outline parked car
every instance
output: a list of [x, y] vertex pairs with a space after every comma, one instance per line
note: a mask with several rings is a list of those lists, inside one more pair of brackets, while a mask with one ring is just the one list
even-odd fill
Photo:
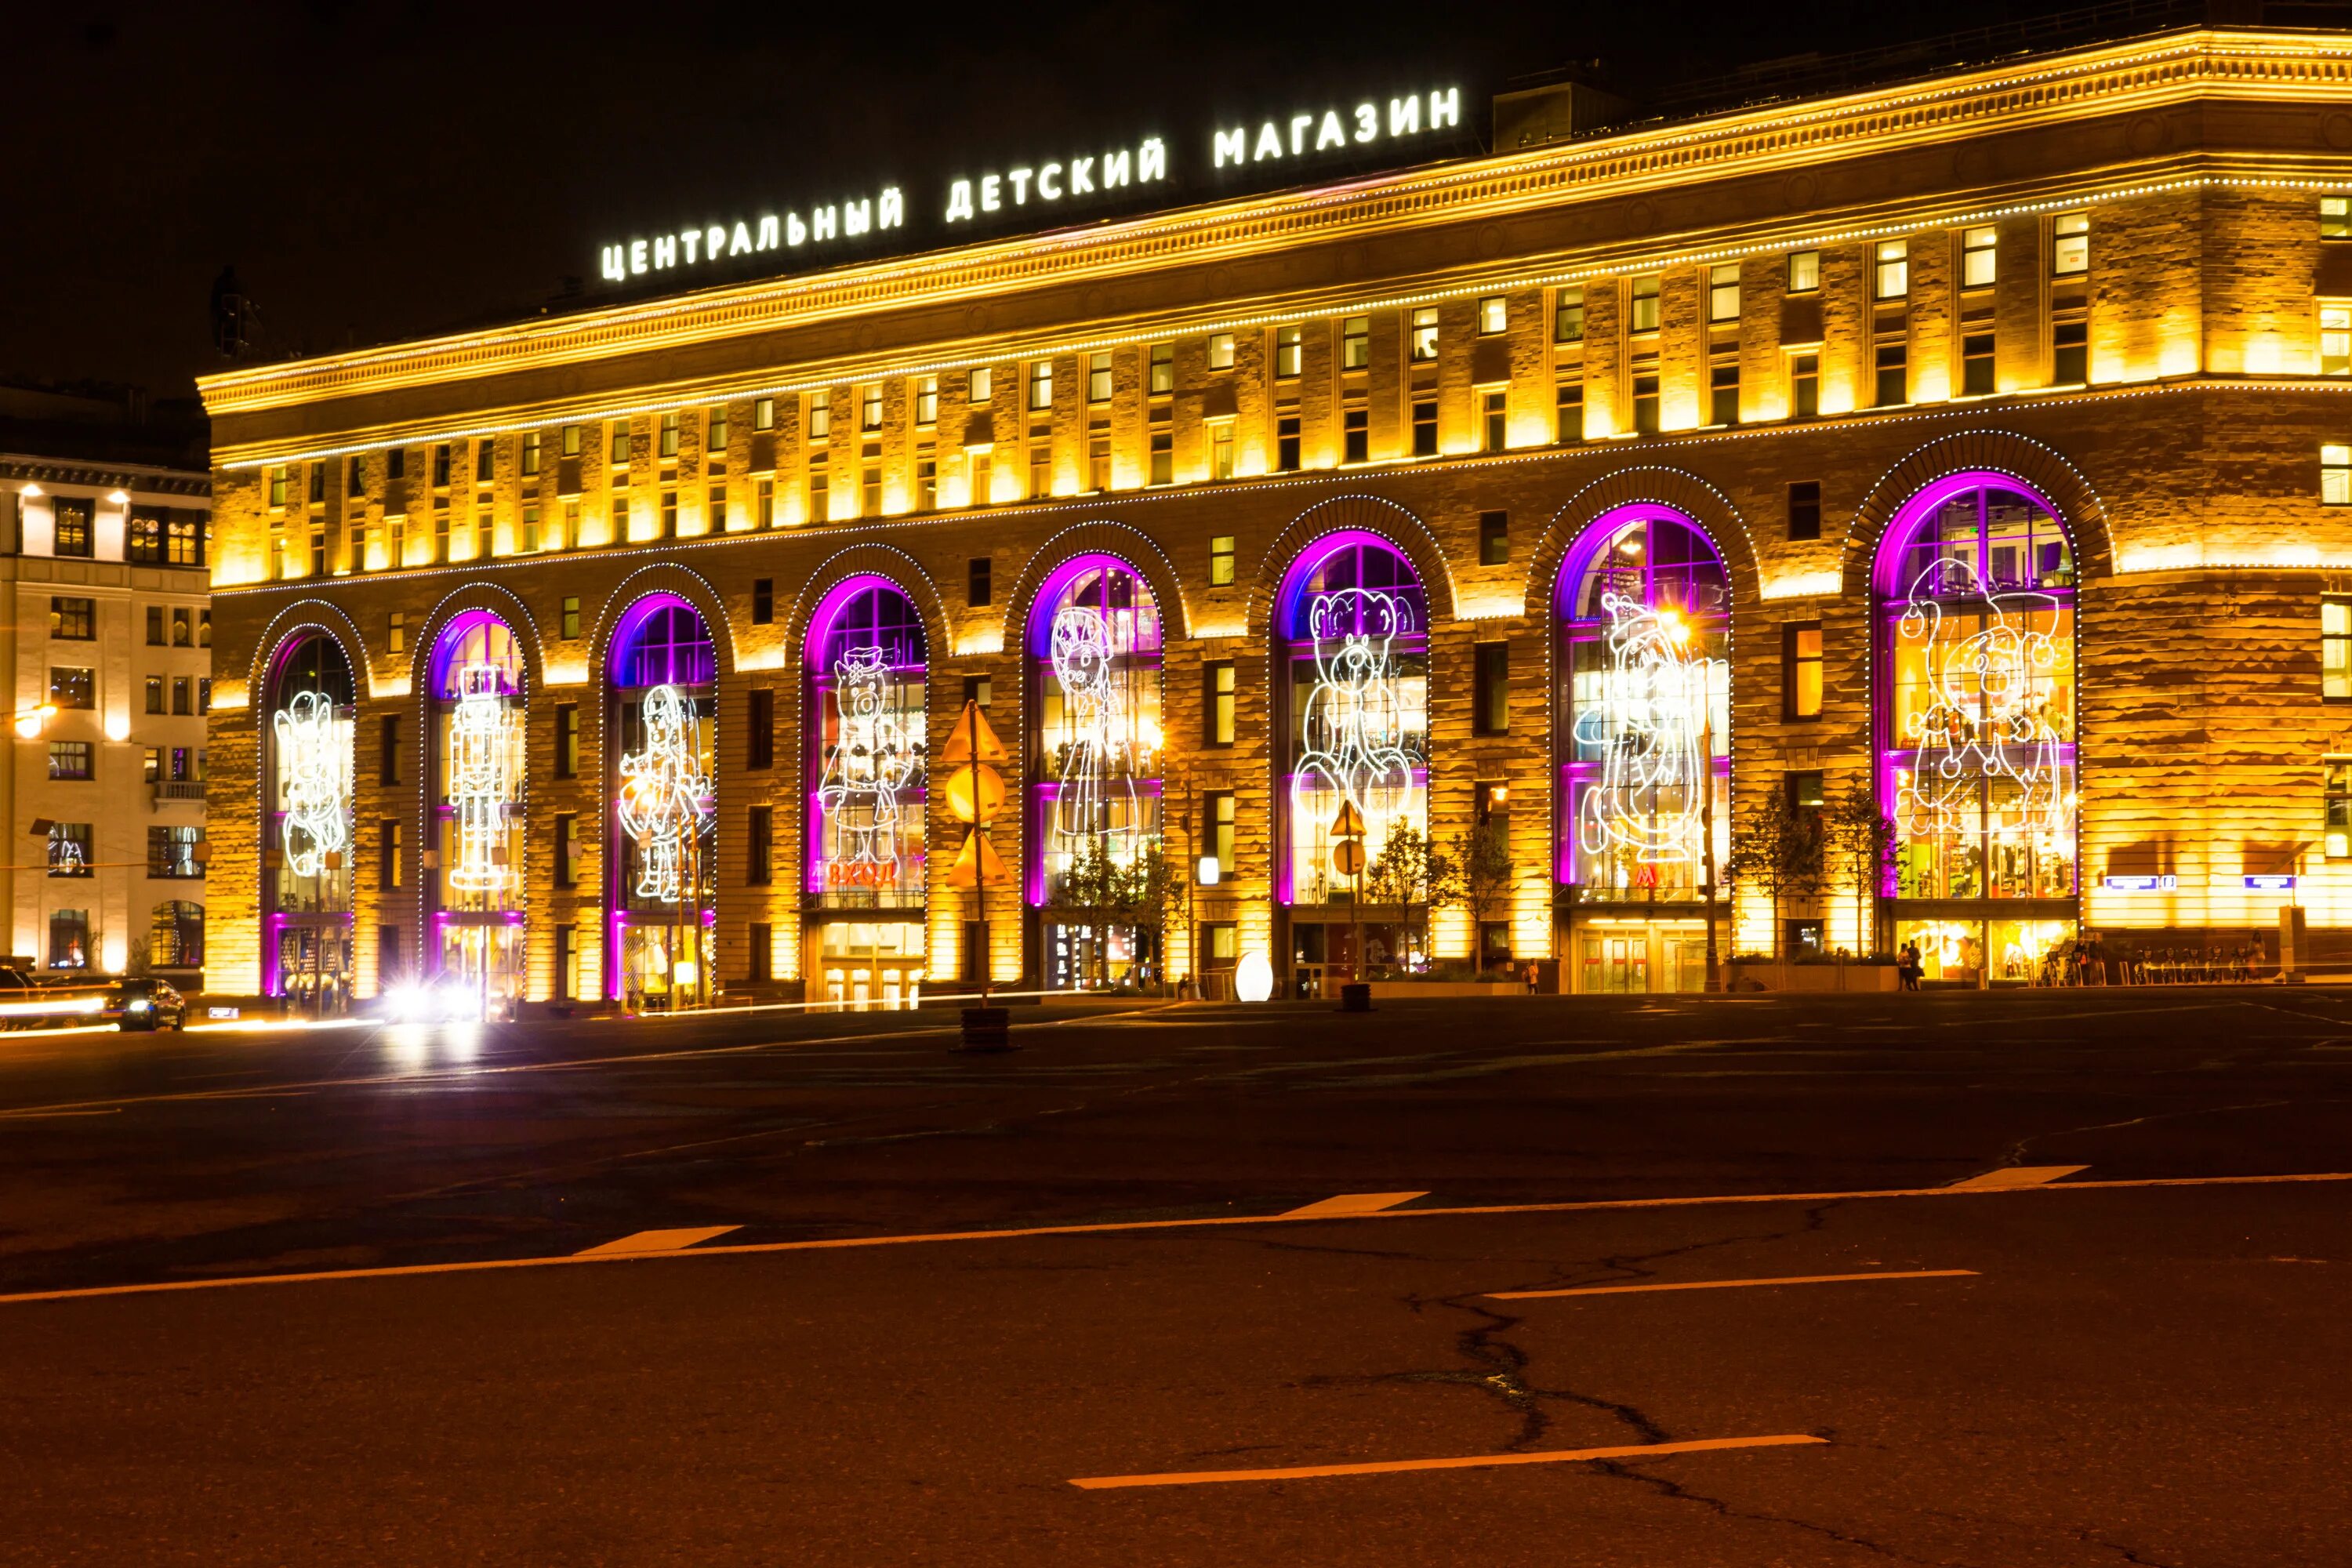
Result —
[[163, 1027], [184, 1029], [188, 1007], [183, 995], [168, 983], [155, 978], [129, 978], [117, 983], [107, 995], [102, 1016], [116, 1022], [121, 1031], [152, 1031]]

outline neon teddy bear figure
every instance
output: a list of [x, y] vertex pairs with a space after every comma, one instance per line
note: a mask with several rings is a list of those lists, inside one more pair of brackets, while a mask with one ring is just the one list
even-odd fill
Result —
[[339, 754], [334, 700], [326, 692], [297, 691], [273, 718], [273, 728], [284, 765], [285, 816], [281, 832], [289, 871], [299, 879], [315, 877], [323, 869], [328, 857], [346, 849], [350, 837], [348, 759]]
[[700, 770], [700, 733], [694, 700], [668, 684], [649, 689], [641, 707], [645, 748], [620, 760], [619, 816], [623, 828], [638, 847], [639, 867], [636, 895], [671, 904], [679, 901], [689, 846], [707, 822], [711, 782]]
[[878, 887], [895, 880], [902, 812], [899, 795], [912, 786], [919, 774], [921, 757], [889, 700], [891, 669], [882, 647], [845, 648], [835, 661], [833, 700], [838, 722], [837, 739], [828, 752], [818, 793], [819, 810], [824, 826], [829, 879], [848, 885]]
[[1310, 602], [1308, 618], [1318, 679], [1302, 711], [1301, 737], [1304, 744], [1293, 786], [1294, 810], [1303, 813], [1309, 794], [1326, 790], [1341, 795], [1364, 820], [1368, 845], [1379, 845], [1388, 823], [1410, 806], [1419, 757], [1412, 742], [1391, 649], [1394, 638], [1412, 631], [1411, 605], [1396, 595], [1372, 589], [1350, 588], [1318, 595]]
[[1574, 728], [1577, 743], [1603, 749], [1601, 777], [1581, 795], [1578, 810], [1580, 845], [1596, 858], [1614, 848], [1631, 849], [1638, 866], [1694, 861], [1700, 854], [1702, 796], [1713, 767], [1705, 755], [1704, 720], [1720, 661], [1693, 655], [1688, 636], [1657, 612], [1633, 596], [1605, 591], [1601, 601], [1612, 624], [1607, 638], [1612, 666], [1605, 679], [1606, 701], [1580, 712]]
[[1106, 853], [1124, 860], [1139, 831], [1135, 790], [1111, 626], [1099, 611], [1086, 605], [1070, 605], [1056, 613], [1051, 627], [1051, 661], [1072, 735], [1064, 751], [1055, 815], [1055, 833], [1066, 839], [1102, 838]]

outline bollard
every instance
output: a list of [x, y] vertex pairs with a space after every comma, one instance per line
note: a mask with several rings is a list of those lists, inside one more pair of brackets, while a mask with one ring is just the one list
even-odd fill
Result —
[[962, 1042], [956, 1049], [968, 1052], [1004, 1052], [1016, 1049], [1010, 1039], [1010, 1011], [1003, 1006], [968, 1006], [961, 1010]]
[[1367, 1013], [1372, 1010], [1370, 985], [1365, 983], [1345, 983], [1340, 987], [1340, 1011], [1348, 1013]]

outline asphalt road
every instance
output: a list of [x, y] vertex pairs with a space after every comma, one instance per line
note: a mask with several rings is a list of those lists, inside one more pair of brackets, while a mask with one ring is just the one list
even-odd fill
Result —
[[[929, 1016], [700, 1020], [447, 1031], [1, 1037], [0, 1563], [1623, 1563], [2322, 1564], [2352, 1561], [2352, 1182], [2282, 1179], [2352, 1172], [2352, 994], [2274, 988], [1788, 999], [1559, 999], [1390, 1007], [1366, 1019], [1304, 1007], [1039, 1009], [1009, 1057], [963, 1057]], [[1278, 1218], [1350, 1194], [1362, 1215]], [[662, 1255], [569, 1259], [635, 1244]]]

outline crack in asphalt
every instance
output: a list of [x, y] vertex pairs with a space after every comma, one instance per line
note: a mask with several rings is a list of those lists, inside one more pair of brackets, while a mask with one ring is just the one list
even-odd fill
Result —
[[2093, 1131], [2118, 1130], [2165, 1121], [2290, 1106], [2347, 1103], [2341, 1100], [2311, 1100], [2290, 1098], [2221, 1106], [2202, 1106], [2167, 1111], [2158, 1111], [2122, 1121], [2033, 1133], [2011, 1144], [2003, 1155], [2003, 1165], [2016, 1165], [2024, 1163], [2025, 1151], [2036, 1142]]
[[1916, 1564], [1920, 1568], [1962, 1568], [1954, 1560], [1920, 1558], [1884, 1543], [1832, 1526], [1792, 1516], [1735, 1508], [1727, 1500], [1702, 1493], [1669, 1478], [1653, 1475], [1632, 1468], [1638, 1460], [1601, 1461], [1591, 1468], [1598, 1473], [1648, 1487], [1667, 1500], [1696, 1503], [1724, 1518], [1793, 1528], [1899, 1563]]

